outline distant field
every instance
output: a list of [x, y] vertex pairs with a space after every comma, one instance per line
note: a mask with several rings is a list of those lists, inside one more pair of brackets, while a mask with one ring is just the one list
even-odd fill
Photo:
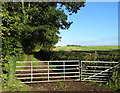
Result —
[[94, 50], [92, 51], [96, 50], [100, 50], [104, 51], [104, 50], [108, 51], [113, 50], [118, 50], [118, 46], [67, 46], [65, 47], [57, 47], [52, 50], [55, 51], [90, 51]]

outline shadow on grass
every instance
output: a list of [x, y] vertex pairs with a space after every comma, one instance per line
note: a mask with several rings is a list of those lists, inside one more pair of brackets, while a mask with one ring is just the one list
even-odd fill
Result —
[[[120, 61], [120, 56], [119, 58], [120, 54], [120, 50], [116, 50], [104, 51], [98, 51], [100, 50], [92, 51], [50, 51], [40, 50], [39, 52], [35, 52], [33, 53], [34, 57], [38, 59], [38, 60], [42, 60], [46, 61], [47, 60], [89, 60], [93, 61], [91, 60], [108, 61]], [[95, 58], [96, 56], [96, 60]]]

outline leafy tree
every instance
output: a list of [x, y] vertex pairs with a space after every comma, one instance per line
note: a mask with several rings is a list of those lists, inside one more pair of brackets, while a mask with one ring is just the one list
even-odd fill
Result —
[[[3, 38], [2, 36], [3, 41], [2, 46], [3, 44], [3, 54], [6, 55], [15, 55], [22, 51], [22, 50], [26, 53], [28, 54], [34, 50], [37, 44], [38, 45], [40, 46], [40, 49], [47, 50], [51, 49], [58, 41], [60, 39], [59, 34], [60, 34], [59, 29], [68, 29], [72, 23], [73, 22], [67, 22], [67, 16], [64, 12], [64, 9], [61, 7], [65, 6], [67, 8], [65, 8], [70, 14], [68, 15], [72, 15], [73, 13], [77, 13], [78, 10], [80, 10], [80, 8], [84, 6], [84, 2], [69, 2], [71, 3], [57, 2], [52, 3], [50, 2], [13, 2], [3, 2], [2, 5], [2, 12], [3, 10], [2, 17], [2, 32]], [[59, 8], [58, 6], [59, 4]]]

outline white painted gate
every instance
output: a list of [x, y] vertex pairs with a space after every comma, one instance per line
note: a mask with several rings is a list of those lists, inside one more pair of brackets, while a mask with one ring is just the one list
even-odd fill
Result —
[[79, 60], [65, 60], [67, 61], [63, 60], [65, 61], [17, 61], [16, 64], [16, 72], [15, 74], [17, 78], [18, 79], [22, 81], [22, 83], [32, 83], [45, 82], [49, 82], [64, 81], [80, 81], [80, 65]]
[[119, 67], [119, 62], [114, 62], [100, 61], [81, 61], [81, 69], [82, 67], [81, 72], [81, 81], [85, 81], [96, 82], [107, 82], [111, 79], [112, 73], [112, 69]]

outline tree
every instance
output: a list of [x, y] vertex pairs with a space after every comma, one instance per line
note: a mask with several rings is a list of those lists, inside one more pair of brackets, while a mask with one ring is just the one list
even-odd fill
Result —
[[[48, 50], [52, 48], [58, 41], [60, 39], [59, 34], [60, 34], [59, 29], [68, 29], [72, 23], [73, 22], [67, 22], [67, 16], [62, 8], [64, 5], [70, 14], [71, 16], [73, 13], [77, 13], [78, 10], [80, 10], [80, 8], [84, 6], [84, 2], [75, 2], [69, 3], [57, 2], [53, 3], [49, 2], [13, 2], [3, 2], [2, 5], [2, 12], [3, 10], [2, 17], [2, 30], [3, 38], [2, 36], [3, 41], [2, 46], [3, 44], [3, 54], [6, 55], [17, 55], [15, 54], [23, 50], [24, 52], [29, 54], [31, 52], [35, 50], [36, 45], [38, 45], [42, 48], [39, 49]], [[59, 8], [58, 6], [59, 4]]]

